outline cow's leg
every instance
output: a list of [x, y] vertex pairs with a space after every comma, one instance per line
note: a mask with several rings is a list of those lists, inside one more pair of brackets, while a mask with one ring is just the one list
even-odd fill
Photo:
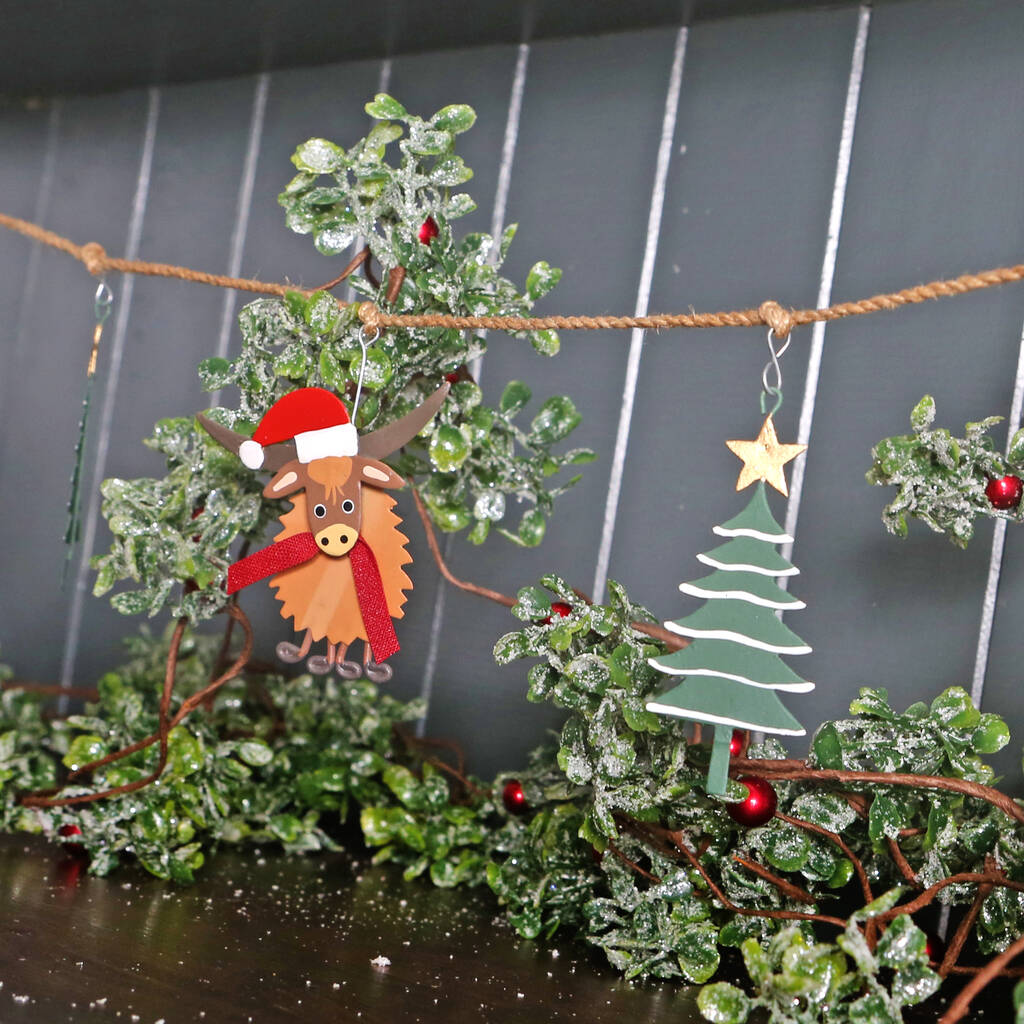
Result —
[[393, 676], [393, 671], [392, 667], [386, 664], [381, 664], [375, 663], [372, 659], [372, 654], [369, 642], [364, 643], [364, 662], [363, 671], [367, 679], [377, 683], [385, 683], [391, 680]]
[[312, 644], [312, 634], [311, 630], [307, 630], [304, 638], [301, 647], [289, 642], [285, 641], [280, 642], [276, 647], [276, 652], [279, 659], [287, 663], [296, 663], [306, 656]]
[[348, 645], [339, 645], [336, 660], [336, 667], [340, 677], [346, 679], [358, 679], [362, 674], [362, 666], [357, 662], [344, 659], [348, 649]]
[[324, 675], [330, 673], [334, 660], [335, 645], [328, 643], [326, 655], [314, 655], [307, 660], [307, 668], [312, 674], [319, 675]]

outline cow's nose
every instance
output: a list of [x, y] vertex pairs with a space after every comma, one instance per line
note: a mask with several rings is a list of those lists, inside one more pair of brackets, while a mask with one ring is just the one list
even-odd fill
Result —
[[315, 534], [316, 541], [321, 551], [332, 557], [340, 557], [346, 555], [352, 548], [358, 539], [358, 532], [349, 525], [341, 524], [337, 524], [326, 527]]

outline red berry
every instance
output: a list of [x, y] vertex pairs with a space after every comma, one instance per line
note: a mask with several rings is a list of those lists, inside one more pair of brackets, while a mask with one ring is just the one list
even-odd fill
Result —
[[777, 796], [774, 789], [768, 781], [756, 776], [745, 776], [737, 780], [747, 787], [748, 793], [747, 799], [726, 805], [728, 813], [737, 823], [746, 827], [756, 827], [766, 824], [774, 816], [777, 804]]
[[457, 371], [454, 371], [449, 373], [445, 374], [445, 380], [453, 385], [459, 382], [459, 375]]
[[[571, 606], [563, 602], [553, 602], [551, 605], [551, 611], [562, 618], [567, 617], [571, 614], [572, 610]], [[552, 622], [552, 616], [548, 616], [543, 620], [541, 624], [549, 626]]]
[[730, 756], [735, 757], [739, 756], [744, 752], [745, 738], [744, 730], [737, 729], [733, 731], [730, 741]]
[[528, 810], [524, 790], [519, 780], [511, 779], [505, 785], [502, 792], [502, 800], [507, 812], [514, 814], [520, 814]]
[[1016, 476], [1010, 474], [998, 479], [992, 479], [986, 487], [985, 493], [993, 507], [999, 510], [1010, 510], [1018, 507], [1024, 495], [1024, 483]]
[[931, 963], [941, 963], [946, 951], [946, 947], [943, 941], [936, 935], [932, 933], [926, 933], [926, 952]]
[[432, 216], [428, 216], [421, 225], [418, 231], [418, 238], [421, 243], [429, 246], [432, 240], [439, 235], [439, 230], [436, 222]]
[[66, 824], [58, 828], [58, 835], [64, 838], [81, 835], [82, 831], [80, 827], [74, 824]]

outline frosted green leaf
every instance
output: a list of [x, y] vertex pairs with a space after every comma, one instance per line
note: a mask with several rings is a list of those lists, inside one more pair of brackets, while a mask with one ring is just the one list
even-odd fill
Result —
[[408, 117], [408, 113], [402, 104], [386, 93], [378, 93], [373, 100], [365, 105], [365, 111], [370, 117], [380, 120], [400, 120]]
[[436, 112], [430, 120], [432, 125], [436, 128], [456, 134], [464, 132], [472, 127], [476, 119], [476, 114], [472, 107], [464, 104], [451, 104]]
[[314, 138], [305, 142], [298, 147], [292, 157], [292, 162], [300, 171], [318, 174], [335, 172], [345, 165], [345, 154], [343, 149], [335, 144], [324, 139]]
[[991, 754], [1001, 749], [1009, 742], [1010, 732], [1005, 722], [995, 714], [986, 713], [981, 715], [980, 723], [973, 733], [971, 741], [974, 748], [980, 753]]
[[911, 423], [914, 429], [919, 432], [928, 428], [934, 420], [936, 409], [934, 399], [929, 395], [925, 395], [913, 409], [911, 415]]
[[445, 202], [443, 209], [445, 215], [450, 221], [466, 215], [474, 211], [477, 207], [476, 202], [472, 200], [468, 193], [460, 192], [453, 196]]
[[524, 406], [528, 403], [531, 397], [531, 391], [525, 383], [517, 380], [512, 380], [506, 386], [501, 396], [499, 406], [500, 410], [506, 417], [511, 418]]
[[529, 270], [526, 281], [526, 291], [528, 296], [535, 301], [547, 293], [558, 284], [562, 276], [562, 269], [550, 267], [547, 261], [539, 261]]
[[273, 758], [273, 752], [263, 740], [252, 739], [238, 743], [237, 754], [242, 761], [251, 766], [256, 767], [268, 764]]
[[530, 333], [531, 344], [536, 351], [543, 355], [551, 356], [557, 355], [560, 349], [560, 339], [558, 333], [553, 330], [539, 330]]
[[740, 989], [726, 982], [718, 982], [703, 987], [698, 994], [697, 1001], [698, 1008], [705, 1019], [716, 1024], [745, 1024], [752, 1006], [749, 997]]
[[305, 320], [312, 330], [318, 334], [326, 334], [334, 331], [340, 318], [340, 311], [336, 301], [329, 293], [320, 291], [310, 296], [304, 312]]
[[551, 444], [566, 437], [582, 420], [572, 400], [565, 396], [554, 396], [546, 401], [531, 423], [531, 435], [544, 444]]
[[488, 491], [479, 495], [474, 503], [473, 514], [478, 520], [500, 521], [504, 516], [506, 504], [505, 495], [499, 491]]
[[933, 700], [931, 706], [931, 714], [945, 726], [954, 729], [974, 729], [980, 721], [981, 715], [972, 702], [969, 694], [962, 687], [949, 687]]
[[[367, 349], [363, 374], [363, 388], [371, 390], [375, 390], [385, 387], [392, 379], [394, 372], [392, 361], [386, 352], [379, 348], [372, 347]], [[362, 361], [362, 352], [354, 357], [350, 369], [350, 375], [353, 379], [357, 379]]]
[[443, 423], [435, 432], [429, 447], [431, 461], [442, 472], [450, 472], [460, 467], [466, 460], [470, 454], [471, 448], [469, 443], [458, 428]]
[[[358, 233], [358, 227], [348, 223], [336, 223], [328, 227], [316, 231], [314, 238], [314, 243], [318, 251], [326, 255], [334, 255], [344, 252], [351, 244]], [[294, 226], [292, 230], [300, 230]], [[312, 228], [312, 222], [309, 229], [305, 233]]]
[[231, 371], [231, 364], [226, 358], [214, 357], [201, 361], [198, 369], [200, 380], [205, 390], [210, 391], [218, 390], [229, 384], [232, 378]]
[[430, 179], [433, 184], [442, 187], [453, 187], [470, 180], [473, 176], [472, 170], [466, 166], [463, 160], [457, 156], [451, 156], [439, 162], [430, 173]]

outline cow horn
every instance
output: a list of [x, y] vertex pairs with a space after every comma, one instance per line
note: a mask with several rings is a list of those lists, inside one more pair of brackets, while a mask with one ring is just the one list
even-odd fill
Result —
[[436, 414], [445, 400], [450, 390], [450, 383], [446, 382], [420, 405], [399, 420], [359, 438], [359, 454], [373, 458], [381, 459], [396, 451], [417, 435]]
[[[215, 422], [204, 414], [198, 414], [197, 419], [209, 435], [225, 449], [237, 455], [243, 442], [250, 439], [245, 436]], [[291, 443], [273, 445], [265, 449], [264, 461], [260, 471], [275, 472], [296, 458], [295, 446]]]

